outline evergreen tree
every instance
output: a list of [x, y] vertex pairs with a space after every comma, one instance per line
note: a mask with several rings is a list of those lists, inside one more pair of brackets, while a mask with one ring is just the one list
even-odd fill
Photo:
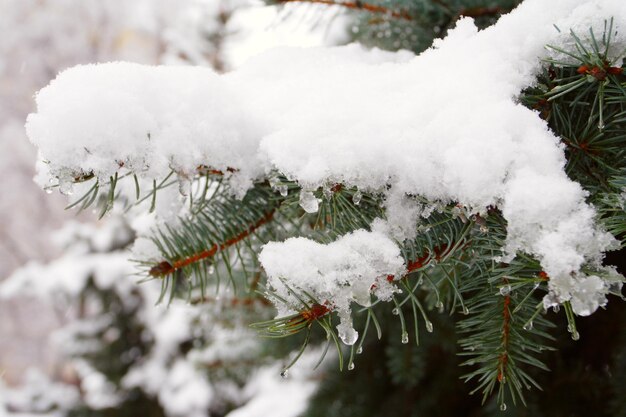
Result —
[[[130, 201], [151, 211], [174, 205], [180, 218], [166, 217], [150, 238], [153, 246], [141, 249], [146, 278], [160, 282], [164, 301], [205, 299], [222, 285], [231, 285], [234, 292], [252, 297], [257, 289], [278, 307], [278, 318], [253, 325], [266, 337], [300, 336], [303, 348], [289, 358], [284, 375], [311, 342], [335, 347], [341, 372], [329, 373], [310, 405], [307, 415], [488, 415], [504, 412], [513, 415], [616, 415], [623, 412], [622, 393], [625, 312], [619, 300], [624, 277], [613, 268], [601, 265], [601, 254], [624, 247], [626, 166], [624, 155], [626, 87], [623, 65], [625, 10], [619, 1], [526, 1], [505, 17], [518, 2], [428, 1], [342, 2], [313, 0], [297, 2], [335, 4], [355, 13], [354, 39], [392, 51], [403, 47], [422, 52], [436, 36], [446, 37], [417, 58], [405, 53], [366, 52], [354, 47], [312, 51], [290, 50], [271, 53], [222, 78], [210, 72], [139, 67], [122, 64], [68, 70], [38, 96], [38, 113], [31, 115], [26, 128], [46, 159], [45, 170], [62, 192], [79, 191], [72, 204], [83, 208], [100, 203], [103, 216], [117, 201]], [[169, 189], [178, 184], [182, 198], [173, 203]], [[480, 31], [462, 16], [475, 18]], [[83, 129], [76, 133], [76, 118]]]

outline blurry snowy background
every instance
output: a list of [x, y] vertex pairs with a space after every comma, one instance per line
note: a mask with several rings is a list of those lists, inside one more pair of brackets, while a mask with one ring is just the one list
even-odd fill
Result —
[[[222, 376], [222, 387], [211, 386], [204, 375], [190, 381], [189, 361], [179, 361], [171, 345], [190, 337], [191, 323], [206, 320], [208, 313], [177, 305], [168, 312], [152, 307], [159, 292], [149, 285], [135, 287], [136, 279], [128, 276], [127, 248], [134, 236], [133, 227], [142, 227], [142, 220], [129, 223], [116, 216], [97, 223], [93, 214], [64, 210], [66, 199], [56, 193], [48, 195], [32, 182], [36, 155], [23, 130], [25, 118], [34, 108], [33, 95], [64, 69], [77, 64], [123, 60], [147, 64], [201, 65], [224, 71], [238, 67], [250, 57], [274, 46], [314, 46], [347, 43], [347, 18], [341, 10], [313, 5], [278, 8], [253, 0], [0, 0], [0, 171], [2, 176], [0, 207], [0, 415], [14, 411], [58, 411], [75, 406], [82, 394], [88, 407], [113, 407], [123, 400], [104, 377], [86, 363], [67, 362], [67, 357], [99, 349], [76, 340], [94, 340], [94, 335], [112, 341], [129, 336], [115, 328], [106, 312], [117, 300], [121, 312], [138, 315], [136, 325], [148, 332], [149, 352], [134, 352], [125, 360], [132, 365], [134, 358], [142, 357], [146, 361], [124, 377], [123, 385], [129, 390], [139, 386], [144, 394], [156, 396], [168, 415], [207, 415], [208, 408], [228, 409], [219, 398], [231, 404], [256, 403], [256, 411], [235, 410], [231, 416], [255, 415], [270, 406], [274, 417], [281, 415], [270, 392], [281, 366], [270, 364], [256, 373], [256, 379], [240, 385], [239, 390], [227, 388], [233, 376]], [[194, 359], [209, 363], [224, 359], [205, 337]], [[233, 333], [237, 326], [224, 330], [215, 325], [210, 328], [213, 335], [222, 331], [227, 342], [240, 344], [250, 336]], [[107, 298], [95, 303], [85, 294], [90, 289], [106, 290]], [[295, 403], [313, 389], [304, 383], [292, 396]], [[148, 386], [168, 381], [172, 388]], [[268, 392], [255, 401], [248, 401], [263, 390]], [[167, 370], [145, 368], [162, 364]], [[242, 346], [250, 352], [260, 347], [255, 346]], [[284, 415], [292, 415], [295, 409], [286, 409]], [[189, 385], [187, 391], [180, 389], [181, 384]], [[189, 349], [183, 357], [193, 357]]]

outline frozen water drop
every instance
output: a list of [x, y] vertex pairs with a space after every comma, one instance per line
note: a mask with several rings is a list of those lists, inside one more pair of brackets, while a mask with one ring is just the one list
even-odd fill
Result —
[[504, 285], [506, 286], [502, 286], [499, 291], [500, 293], [500, 295], [505, 296], [509, 295], [509, 294], [511, 291], [511, 286], [509, 285]]
[[401, 340], [402, 344], [407, 344], [409, 341], [409, 336], [407, 332], [406, 331], [402, 333]]
[[355, 366], [354, 362], [351, 362], [348, 366], [348, 370], [352, 370], [356, 367]]
[[578, 331], [574, 330], [571, 335], [571, 338], [576, 341], [580, 339], [580, 335]]
[[311, 191], [306, 191], [302, 190], [300, 194], [299, 205], [308, 213], [316, 213], [319, 208], [319, 201]]
[[556, 304], [555, 306], [554, 304], [553, 310], [555, 313], [559, 313], [560, 309], [560, 305]]
[[465, 315], [469, 315], [469, 309], [465, 306], [463, 306], [462, 313]]
[[356, 354], [362, 354], [363, 350], [362, 346], [359, 346], [357, 350], [356, 349]]
[[352, 345], [358, 340], [358, 332], [352, 328], [344, 328], [346, 329], [341, 329], [339, 332], [339, 336], [342, 341], [345, 345], [351, 346]]
[[529, 331], [533, 329], [533, 321], [531, 320], [527, 322], [527, 323], [523, 325], [523, 329]]
[[282, 184], [277, 187], [277, 188], [279, 192], [282, 197], [286, 197], [288, 194], [288, 189], [287, 185], [283, 184]]
[[507, 406], [506, 403], [502, 403], [500, 406], [500, 410], [502, 411], [506, 411], [507, 410]]
[[53, 191], [54, 190], [50, 187], [47, 187], [44, 189], [47, 194], [51, 194]]
[[362, 194], [358, 189], [354, 194], [352, 198], [352, 200], [355, 205], [359, 205], [362, 198]]
[[392, 311], [392, 314], [395, 315], [399, 315], [399, 310], [398, 308], [394, 308]]
[[68, 196], [73, 194], [73, 185], [71, 181], [61, 181], [59, 185], [59, 189], [60, 193], [64, 195], [68, 195]]
[[427, 331], [432, 333], [434, 329], [432, 322], [428, 321], [424, 324], [426, 325], [426, 329]]
[[289, 372], [288, 369], [286, 369], [282, 371], [280, 375], [283, 378], [287, 378], [289, 376]]
[[325, 199], [327, 200], [331, 200], [333, 195], [333, 191], [328, 187], [324, 187], [323, 190], [323, 194]]

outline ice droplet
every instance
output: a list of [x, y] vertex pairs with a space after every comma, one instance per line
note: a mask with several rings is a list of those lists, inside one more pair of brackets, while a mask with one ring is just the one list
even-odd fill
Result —
[[51, 194], [53, 191], [54, 190], [50, 187], [48, 187], [44, 188], [44, 189], [47, 194]]
[[560, 309], [560, 305], [556, 304], [555, 306], [554, 304], [553, 310], [555, 313], [559, 313]]
[[192, 183], [190, 179], [188, 178], [183, 177], [179, 177], [178, 181], [179, 191], [180, 194], [185, 197], [189, 195], [191, 190]]
[[326, 200], [331, 200], [333, 195], [333, 190], [332, 192], [331, 188], [326, 186], [326, 187], [323, 188], [323, 195]]
[[462, 313], [465, 315], [469, 315], [469, 309], [465, 306], [463, 306]]
[[283, 370], [280, 374], [281, 377], [285, 379], [289, 376], [289, 372], [288, 369], [284, 369], [286, 370]]
[[407, 332], [406, 331], [402, 333], [401, 340], [402, 344], [407, 344], [409, 341], [409, 337]]
[[348, 366], [348, 370], [352, 370], [356, 367], [355, 366], [354, 362], [351, 362]]
[[362, 354], [363, 350], [362, 346], [359, 346], [357, 350], [356, 349], [356, 354]]
[[395, 315], [399, 315], [399, 310], [398, 308], [394, 308], [392, 311], [392, 314]]
[[499, 289], [500, 295], [504, 296], [508, 295], [511, 291], [511, 287], [510, 285], [506, 285], [502, 287], [501, 286], [500, 291]]
[[432, 322], [428, 321], [424, 324], [426, 325], [426, 330], [431, 333], [433, 332], [434, 328]]
[[580, 335], [578, 331], [574, 330], [571, 335], [571, 338], [576, 341], [580, 339]]
[[61, 181], [59, 184], [59, 189], [60, 193], [64, 195], [68, 195], [68, 196], [73, 194], [73, 185], [71, 181]]
[[319, 208], [319, 201], [311, 191], [306, 191], [302, 190], [300, 194], [299, 205], [308, 213], [316, 213]]
[[502, 411], [506, 411], [507, 410], [507, 406], [506, 403], [502, 403], [500, 406], [500, 410]]
[[533, 329], [533, 321], [531, 320], [529, 321], [523, 325], [523, 329], [529, 331]]
[[353, 195], [352, 200], [355, 205], [359, 205], [362, 198], [362, 194], [358, 189]]
[[349, 346], [353, 345], [357, 340], [358, 338], [358, 332], [352, 328], [349, 328], [345, 329], [341, 329], [339, 332], [339, 336], [343, 342], [345, 344]]
[[283, 184], [282, 184], [277, 187], [277, 188], [279, 192], [282, 197], [286, 197], [288, 193], [288, 189], [287, 185]]

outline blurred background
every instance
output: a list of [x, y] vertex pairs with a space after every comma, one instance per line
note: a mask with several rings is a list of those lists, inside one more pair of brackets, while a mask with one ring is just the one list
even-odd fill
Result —
[[[355, 41], [385, 49], [422, 51], [454, 25], [462, 13], [475, 17], [478, 27], [487, 27], [521, 0], [372, 0], [372, 4], [404, 8], [425, 19], [392, 19], [390, 13], [369, 13], [361, 9], [362, 2], [343, 2], [351, 7], [332, 6], [325, 0], [292, 3], [286, 0], [0, 0], [0, 245], [0, 416], [282, 417], [451, 416], [626, 416], [626, 304], [611, 300], [607, 309], [579, 321], [582, 340], [574, 342], [566, 331], [567, 324], [563, 316], [552, 318], [561, 325], [553, 332], [559, 350], [542, 354], [552, 372], [531, 371], [545, 391], [532, 390], [528, 407], [517, 406], [501, 411], [491, 397], [484, 406], [479, 395], [469, 396], [474, 386], [463, 383], [455, 324], [459, 317], [432, 313], [435, 333], [424, 332], [419, 348], [401, 343], [398, 319], [385, 309], [378, 316], [386, 329], [381, 340], [370, 337], [354, 371], [338, 372], [336, 359], [329, 353], [326, 366], [313, 371], [321, 352], [312, 345], [285, 378], [280, 375], [303, 340], [293, 336], [278, 343], [260, 339], [247, 325], [273, 316], [275, 310], [261, 300], [238, 297], [228, 291], [188, 303], [177, 299], [168, 307], [156, 304], [161, 288], [156, 280], [138, 284], [130, 250], [137, 235], [144, 234], [154, 223], [153, 216], [113, 212], [98, 222], [96, 213], [66, 210], [67, 196], [46, 193], [32, 182], [37, 155], [24, 133], [25, 118], [34, 108], [34, 95], [63, 69], [79, 64], [123, 60], [146, 64], [201, 65], [226, 73], [267, 49], [279, 46], [331, 46]], [[605, 261], [626, 272], [624, 250], [608, 254]]]
[[[295, 415], [312, 389], [309, 374], [291, 378], [297, 388], [282, 414], [272, 399], [272, 387], [280, 382], [280, 363], [247, 333], [247, 315], [267, 315], [268, 306], [251, 306], [241, 314], [215, 319], [221, 307], [217, 301], [211, 307], [195, 309], [181, 303], [166, 309], [154, 306], [160, 290], [149, 284], [137, 286], [128, 252], [137, 228], [147, 227], [145, 219], [130, 220], [114, 214], [99, 222], [93, 213], [65, 210], [66, 196], [45, 193], [31, 181], [35, 173], [36, 149], [28, 142], [23, 127], [27, 115], [35, 110], [33, 96], [63, 69], [79, 64], [124, 60], [146, 64], [210, 66], [220, 73], [238, 67], [250, 57], [275, 46], [315, 46], [345, 43], [347, 22], [342, 10], [312, 5], [280, 8], [253, 0], [0, 0], [0, 170], [2, 177], [0, 207], [0, 416], [36, 414], [71, 415], [148, 415], [189, 416], [223, 415], [238, 409], [234, 416], [260, 415], [271, 405], [273, 415]], [[263, 390], [262, 401], [255, 406], [252, 400]], [[246, 403], [251, 411], [240, 409]], [[280, 392], [290, 389], [283, 384]]]

